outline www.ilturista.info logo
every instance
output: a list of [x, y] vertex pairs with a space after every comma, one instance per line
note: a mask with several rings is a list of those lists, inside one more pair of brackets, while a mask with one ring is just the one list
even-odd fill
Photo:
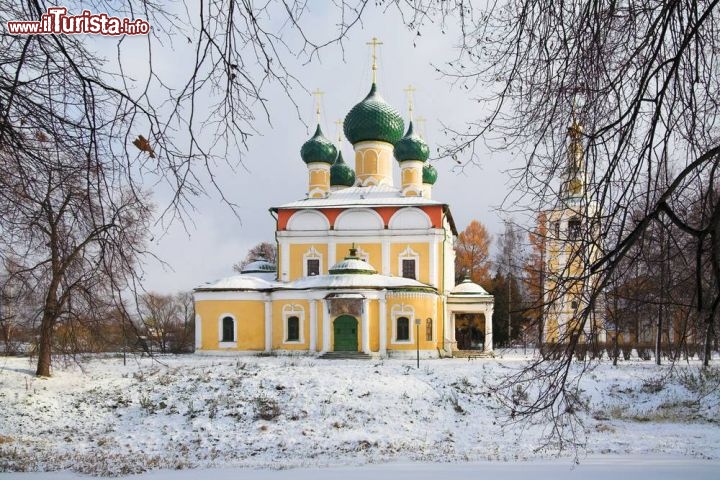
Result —
[[50, 34], [95, 34], [116, 36], [121, 35], [147, 35], [151, 29], [149, 23], [142, 19], [121, 18], [110, 16], [106, 13], [94, 14], [84, 9], [80, 15], [67, 15], [67, 7], [51, 7], [42, 16], [40, 21], [7, 21], [7, 29], [10, 34], [19, 35]]

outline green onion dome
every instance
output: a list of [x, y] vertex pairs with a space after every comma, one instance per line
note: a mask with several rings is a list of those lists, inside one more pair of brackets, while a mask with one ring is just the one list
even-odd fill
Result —
[[337, 150], [334, 144], [323, 135], [320, 125], [318, 124], [317, 128], [313, 137], [303, 144], [300, 152], [302, 159], [305, 163], [320, 162], [331, 164], [333, 164], [337, 156]]
[[432, 185], [436, 182], [437, 178], [437, 170], [430, 164], [428, 163], [423, 166], [423, 172], [422, 176], [423, 180], [422, 180], [424, 184], [428, 184]]
[[339, 152], [335, 162], [330, 169], [330, 186], [345, 186], [349, 187], [354, 185], [355, 181], [355, 171], [345, 163], [341, 152]]
[[404, 126], [402, 118], [395, 108], [386, 103], [382, 97], [377, 93], [377, 85], [373, 83], [370, 91], [364, 100], [354, 106], [346, 116], [344, 122], [344, 133], [346, 137], [353, 145], [362, 141], [382, 141], [394, 144], [402, 137]]
[[400, 162], [408, 160], [418, 160], [424, 162], [429, 158], [429, 149], [427, 145], [420, 136], [414, 133], [412, 120], [410, 121], [408, 129], [406, 133], [394, 146], [394, 157]]

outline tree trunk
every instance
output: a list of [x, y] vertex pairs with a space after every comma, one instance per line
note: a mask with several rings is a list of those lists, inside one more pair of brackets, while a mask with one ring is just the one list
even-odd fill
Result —
[[704, 346], [703, 365], [704, 367], [708, 367], [710, 361], [712, 349], [712, 340], [714, 335], [714, 331], [712, 319], [712, 316], [709, 316], [707, 323]]
[[42, 377], [50, 377], [51, 355], [53, 328], [55, 321], [54, 314], [46, 308], [44, 311], [41, 324], [39, 344], [39, 351], [36, 375]]
[[[50, 283], [43, 307], [43, 314], [40, 331], [38, 361], [36, 375], [42, 377], [50, 377], [50, 373], [52, 350], [52, 343], [55, 324], [58, 318], [59, 307], [57, 294], [60, 283], [60, 279], [59, 275], [54, 275]], [[53, 264], [53, 273], [57, 272], [59, 268]]]

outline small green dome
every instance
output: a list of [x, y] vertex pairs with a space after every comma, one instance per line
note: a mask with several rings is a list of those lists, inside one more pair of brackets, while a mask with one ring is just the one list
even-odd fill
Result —
[[377, 93], [377, 85], [373, 83], [370, 91], [364, 100], [354, 106], [347, 115], [344, 122], [344, 133], [346, 137], [353, 145], [362, 141], [383, 141], [394, 144], [402, 137], [404, 126], [402, 118], [395, 108], [386, 103], [382, 97]]
[[423, 173], [422, 175], [424, 184], [428, 184], [432, 185], [436, 182], [437, 178], [437, 171], [434, 166], [428, 163], [423, 166]]
[[429, 156], [429, 149], [427, 145], [420, 136], [414, 133], [413, 124], [411, 120], [406, 134], [394, 145], [394, 157], [400, 162], [408, 160], [413, 160], [426, 161]]
[[341, 152], [339, 152], [335, 162], [330, 169], [330, 186], [345, 186], [349, 187], [354, 185], [355, 181], [355, 171], [345, 163]]
[[302, 159], [305, 163], [320, 162], [331, 164], [333, 164], [337, 156], [337, 150], [334, 144], [323, 135], [320, 125], [318, 124], [317, 128], [313, 137], [303, 144], [300, 152]]

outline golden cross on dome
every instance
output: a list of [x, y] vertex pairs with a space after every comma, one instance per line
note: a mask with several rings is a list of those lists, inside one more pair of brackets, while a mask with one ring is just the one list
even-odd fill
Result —
[[325, 93], [318, 88], [314, 91], [310, 93], [315, 97], [315, 110], [318, 126], [320, 123], [320, 115], [321, 105], [320, 107], [322, 97]]
[[342, 142], [343, 130], [343, 120], [338, 119], [334, 123], [336, 124], [338, 132], [337, 135], [337, 142], [340, 144]]
[[375, 37], [373, 37], [370, 42], [367, 42], [367, 45], [372, 45], [372, 81], [374, 85], [376, 83], [377, 61], [377, 55], [376, 46], [384, 44]]
[[418, 135], [422, 138], [424, 138], [426, 117], [420, 116], [418, 117], [417, 117], [416, 121], [418, 125]]
[[413, 85], [409, 85], [408, 87], [403, 90], [406, 92], [407, 97], [408, 107], [409, 120], [412, 121], [413, 119], [413, 94], [416, 90], [416, 89]]

